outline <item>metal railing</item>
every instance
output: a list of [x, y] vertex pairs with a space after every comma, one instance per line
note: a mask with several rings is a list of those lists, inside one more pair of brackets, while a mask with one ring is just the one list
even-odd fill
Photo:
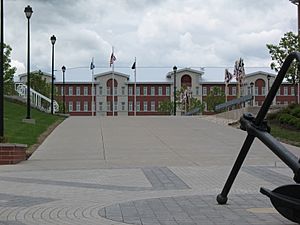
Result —
[[[32, 107], [34, 107], [42, 111], [49, 113], [51, 112], [51, 99], [34, 90], [31, 87], [30, 89], [31, 99], [31, 103]], [[19, 96], [25, 99], [27, 98], [27, 85], [26, 85], [23, 83], [18, 82], [16, 83], [15, 84], [15, 89]], [[54, 112], [58, 112], [59, 110], [59, 106], [56, 100], [53, 101], [53, 106]]]

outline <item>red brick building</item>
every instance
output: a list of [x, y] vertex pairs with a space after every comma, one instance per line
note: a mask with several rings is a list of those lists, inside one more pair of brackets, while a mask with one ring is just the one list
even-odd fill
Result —
[[[144, 115], [162, 115], [158, 110], [159, 103], [166, 100], [173, 101], [174, 77], [173, 72], [169, 72], [166, 76], [166, 80], [161, 82], [137, 82], [135, 87], [135, 83], [129, 80], [129, 75], [117, 72], [108, 72], [97, 74], [94, 77], [94, 94], [92, 95], [92, 82], [66, 82], [65, 87], [66, 109], [70, 115], [92, 115], [93, 110], [94, 115], [107, 116], [115, 115], [122, 116]], [[229, 83], [227, 89], [224, 82], [210, 82], [203, 79], [204, 72], [202, 71], [185, 68], [177, 71], [176, 83], [177, 91], [183, 86], [189, 87], [193, 97], [197, 98], [204, 103], [207, 95], [213, 87], [219, 87], [225, 93], [228, 101], [241, 96], [251, 94], [255, 97], [253, 101], [247, 105], [261, 106], [269, 90], [275, 79], [275, 75], [273, 74], [260, 71], [247, 74], [242, 86], [239, 89], [236, 82]], [[299, 88], [289, 83], [283, 83], [275, 99], [273, 104], [286, 104], [296, 103], [299, 98]], [[56, 98], [62, 103], [62, 82], [56, 82], [55, 85], [60, 96]], [[94, 96], [94, 105], [92, 109], [92, 96]], [[178, 108], [177, 114], [181, 115]]]

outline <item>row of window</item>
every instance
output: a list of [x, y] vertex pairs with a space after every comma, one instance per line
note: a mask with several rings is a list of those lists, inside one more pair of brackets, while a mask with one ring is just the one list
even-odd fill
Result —
[[[75, 104], [75, 110], [74, 107], [73, 103], [74, 102], [70, 101], [69, 100], [68, 105], [69, 112], [77, 111], [78, 112], [82, 111], [81, 108], [81, 103], [80, 101], [76, 101]], [[86, 101], [84, 101], [83, 106], [83, 111], [86, 112], [88, 111], [88, 102]]]
[[[144, 105], [141, 105], [141, 103], [142, 102], [138, 101], [136, 103], [136, 110], [137, 112], [142, 111], [146, 112], [149, 111], [153, 112], [156, 111], [155, 101], [147, 102], [149, 101], [143, 101], [142, 104]], [[134, 110], [134, 105], [132, 101], [129, 101], [128, 104], [128, 110], [129, 112], [133, 112]], [[111, 104], [113, 104], [109, 101], [107, 102], [106, 103], [106, 111], [112, 111]], [[120, 110], [123, 111], [127, 110], [125, 106], [126, 104], [125, 102], [121, 102]], [[103, 102], [99, 102], [99, 111], [104, 111], [104, 109]], [[114, 111], [118, 111], [118, 103], [116, 100], [114, 103]], [[144, 106], [142, 107], [140, 106]]]
[[[150, 94], [150, 96], [154, 96], [156, 95], [160, 96], [167, 95], [165, 96], [170, 96], [170, 87], [166, 87], [165, 90], [164, 94], [163, 91], [163, 87], [161, 86], [156, 89], [154, 86], [150, 87], [150, 93], [148, 91], [148, 87], [144, 86], [146, 87], [140, 88], [142, 87], [136, 87], [136, 95], [139, 96], [143, 94], [144, 96], [148, 96]], [[129, 86], [128, 89], [128, 94], [129, 96], [133, 96], [134, 94], [134, 88], [131, 86]], [[111, 95], [112, 93], [111, 87], [106, 86], [106, 95]], [[103, 95], [103, 87], [100, 86], [99, 89], [99, 95]], [[125, 87], [121, 87], [121, 95], [125, 95]], [[114, 88], [114, 95], [118, 95], [118, 89], [116, 88]]]
[[[155, 101], [147, 102], [149, 101], [143, 101], [141, 106], [141, 101], [137, 101], [136, 104], [136, 110], [137, 112], [142, 111], [146, 112], [149, 111], [153, 112], [156, 111]], [[76, 101], [74, 106], [74, 102], [69, 100], [68, 105], [69, 112], [74, 112], [72, 111], [80, 112], [82, 111], [81, 104], [81, 102], [80, 101]], [[126, 104], [125, 102], [121, 102], [120, 109], [118, 107], [118, 103], [116, 100], [114, 103], [114, 111], [119, 111], [117, 110], [125, 111], [126, 109]], [[129, 101], [128, 104], [128, 111], [133, 112], [134, 110], [134, 105], [132, 101]], [[107, 102], [106, 103], [106, 111], [112, 111], [111, 104], [113, 103], [109, 101]], [[85, 101], [83, 103], [83, 110], [84, 112], [88, 112], [88, 103], [89, 102]], [[99, 102], [99, 105], [98, 110], [100, 111], [104, 111], [104, 107], [103, 102]], [[74, 107], [75, 105], [75, 109]]]
[[[266, 87], [261, 87], [260, 91], [259, 88], [260, 87], [255, 86], [254, 89], [254, 96], [260, 96], [258, 95], [264, 96], [267, 94], [266, 91]], [[283, 91], [283, 96], [288, 96], [289, 94], [288, 87], [286, 86], [282, 87], [281, 87], [278, 89], [277, 96], [280, 96]], [[228, 91], [229, 93], [227, 94], [234, 96], [238, 93], [237, 92], [236, 87], [230, 87]], [[210, 90], [210, 87], [203, 87], [203, 96], [207, 96]], [[290, 87], [290, 95], [293, 96], [295, 95], [295, 89], [294, 87]], [[249, 85], [248, 88], [248, 94], [253, 94], [253, 91]], [[243, 96], [243, 88], [241, 91]]]
[[[170, 96], [170, 87], [166, 87], [165, 90], [165, 92], [163, 92], [163, 87], [158, 87], [156, 91], [156, 89], [153, 85], [151, 88], [150, 86], [150, 96], [154, 96], [156, 95], [160, 96], [167, 95], [165, 96]], [[74, 95], [74, 90], [73, 86], [69, 86], [68, 89], [67, 95], [72, 96]], [[75, 95], [78, 96], [82, 95], [81, 91], [81, 87], [76, 87]], [[142, 90], [143, 91], [142, 93], [144, 96], [148, 96], [148, 87], [143, 87]], [[112, 93], [111, 87], [107, 86], [109, 87], [106, 87], [106, 95], [110, 96]], [[130, 86], [128, 89], [128, 94], [129, 96], [133, 96], [133, 87]], [[83, 90], [83, 94], [84, 96], [88, 96], [88, 87], [84, 87]], [[136, 90], [136, 95], [139, 96], [141, 95], [141, 91], [141, 87], [137, 87]], [[103, 88], [102, 86], [99, 86], [99, 95], [104, 95]], [[121, 87], [121, 95], [125, 95], [125, 86]], [[114, 95], [117, 96], [118, 94], [118, 88], [114, 88]], [[64, 93], [63, 87], [62, 86], [60, 92], [62, 97]], [[94, 91], [94, 95], [95, 95], [95, 91], [93, 90]]]

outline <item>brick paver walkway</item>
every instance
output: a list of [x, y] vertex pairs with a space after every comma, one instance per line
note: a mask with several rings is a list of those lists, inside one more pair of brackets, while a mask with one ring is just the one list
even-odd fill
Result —
[[[29, 160], [18, 165], [0, 167], [0, 225], [51, 225], [115, 225], [128, 224], [151, 225], [202, 225], [256, 224], [289, 225], [293, 223], [285, 219], [274, 210], [268, 198], [258, 192], [261, 186], [272, 189], [278, 186], [293, 182], [291, 171], [262, 144], [256, 141], [251, 149], [246, 161], [230, 193], [227, 205], [219, 206], [215, 199], [222, 188], [237, 154], [246, 135], [243, 131], [196, 117], [122, 117], [110, 118], [72, 117], [63, 122], [46, 140]], [[299, 148], [288, 146], [294, 152], [300, 152]]]

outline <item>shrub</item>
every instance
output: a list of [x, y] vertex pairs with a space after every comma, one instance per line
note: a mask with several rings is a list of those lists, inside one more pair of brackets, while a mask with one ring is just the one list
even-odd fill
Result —
[[294, 117], [300, 118], [300, 107], [296, 107], [291, 111], [291, 115], [296, 116]]
[[296, 128], [296, 129], [300, 130], [300, 120], [298, 120], [295, 126]]
[[282, 113], [279, 117], [279, 119], [280, 123], [285, 124], [289, 124], [289, 121], [295, 117], [289, 114], [285, 113], [283, 115]]

